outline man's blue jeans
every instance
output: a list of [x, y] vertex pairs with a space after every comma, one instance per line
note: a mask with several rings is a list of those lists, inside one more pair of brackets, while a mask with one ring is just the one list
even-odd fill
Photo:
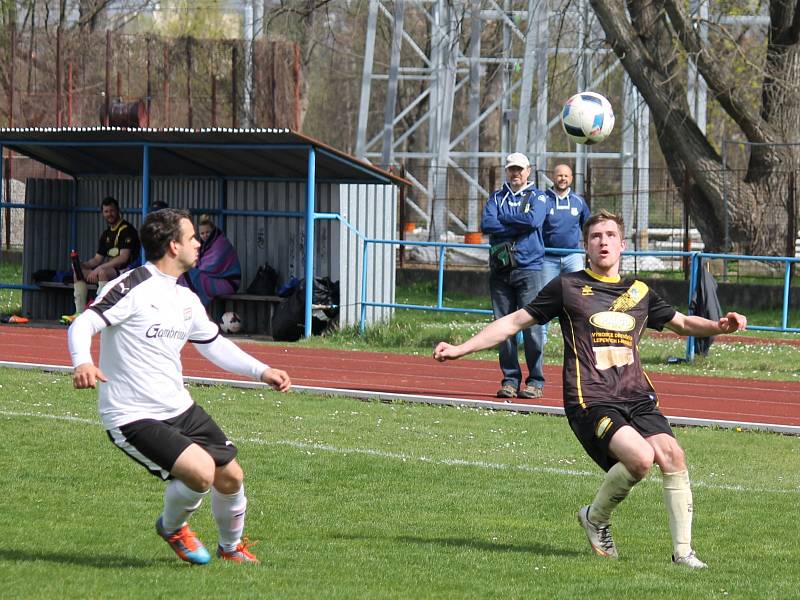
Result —
[[[498, 319], [527, 305], [538, 293], [544, 285], [544, 276], [542, 270], [513, 269], [505, 273], [491, 272], [490, 277], [490, 289], [494, 318]], [[525, 359], [530, 374], [524, 383], [540, 388], [544, 387], [543, 360], [544, 337], [541, 325], [537, 325], [522, 330]], [[503, 377], [501, 385], [510, 385], [518, 389], [522, 381], [522, 373], [519, 361], [516, 336], [512, 336], [499, 345], [499, 362]]]
[[[542, 271], [545, 285], [562, 273], [568, 273], [580, 271], [585, 268], [585, 253], [582, 251], [567, 255], [545, 254]], [[546, 344], [548, 332], [548, 324], [542, 325], [543, 335], [543, 345]]]
[[545, 278], [545, 284], [562, 273], [569, 273], [583, 270], [585, 263], [585, 254], [581, 251], [576, 253], [567, 255], [546, 254], [544, 258], [543, 266], [542, 270]]

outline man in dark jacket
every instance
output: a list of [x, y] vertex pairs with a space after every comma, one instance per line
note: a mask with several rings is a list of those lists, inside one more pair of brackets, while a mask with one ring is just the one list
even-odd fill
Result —
[[[481, 221], [481, 231], [490, 236], [491, 251], [490, 270], [490, 289], [494, 318], [499, 319], [518, 310], [529, 303], [545, 284], [542, 268], [544, 253], [542, 229], [546, 211], [546, 195], [527, 180], [532, 170], [528, 157], [520, 153], [512, 153], [507, 158], [505, 168], [507, 182], [490, 196], [484, 208]], [[502, 374], [501, 387], [496, 396], [507, 399], [518, 397], [529, 399], [542, 397], [545, 380], [543, 372], [543, 333], [540, 325], [522, 329], [523, 346], [529, 374], [523, 383], [515, 337], [507, 339], [499, 345], [499, 361]]]

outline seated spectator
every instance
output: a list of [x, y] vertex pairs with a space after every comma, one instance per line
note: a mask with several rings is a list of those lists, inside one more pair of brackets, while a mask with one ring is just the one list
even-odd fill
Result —
[[72, 315], [64, 315], [61, 320], [66, 324], [70, 323], [86, 308], [88, 293], [87, 284], [97, 284], [97, 293], [99, 294], [108, 281], [112, 280], [125, 271], [138, 266], [140, 259], [140, 242], [137, 230], [132, 224], [122, 218], [118, 201], [109, 195], [101, 203], [102, 217], [109, 226], [101, 235], [96, 253], [92, 258], [81, 263], [82, 278], [76, 275], [74, 286], [74, 296], [76, 312]]
[[201, 215], [198, 230], [201, 243], [196, 267], [192, 268], [179, 279], [179, 283], [193, 290], [199, 297], [205, 307], [209, 307], [214, 297], [221, 295], [235, 293], [239, 288], [241, 281], [241, 268], [236, 251], [224, 234], [221, 229], [217, 228], [208, 215]]

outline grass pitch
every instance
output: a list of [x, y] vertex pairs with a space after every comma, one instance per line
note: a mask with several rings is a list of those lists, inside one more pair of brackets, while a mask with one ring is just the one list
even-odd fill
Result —
[[[574, 516], [580, 506], [590, 501], [601, 480], [601, 471], [586, 458], [563, 418], [436, 406], [361, 402], [344, 398], [217, 387], [192, 387], [193, 397], [213, 415], [239, 447], [250, 501], [246, 533], [261, 542], [254, 550], [264, 563], [257, 566], [213, 562], [194, 568], [179, 561], [152, 528], [161, 508], [163, 485], [111, 445], [96, 418], [94, 392], [73, 390], [66, 375], [0, 369], [0, 457], [4, 499], [0, 515], [0, 585], [5, 598], [314, 598], [491, 598], [794, 598], [800, 588], [800, 529], [797, 506], [800, 499], [800, 438], [763, 433], [694, 428], [676, 430], [689, 458], [695, 501], [695, 548], [711, 568], [698, 573], [670, 565], [670, 541], [657, 470], [634, 490], [615, 515], [614, 534], [622, 559], [612, 562], [594, 557]], [[217, 541], [207, 501], [191, 521], [210, 549]]]

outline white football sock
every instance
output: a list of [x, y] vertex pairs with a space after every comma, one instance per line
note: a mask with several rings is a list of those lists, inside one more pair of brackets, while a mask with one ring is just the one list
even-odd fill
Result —
[[691, 537], [693, 510], [693, 498], [687, 470], [674, 473], [662, 473], [663, 481], [663, 495], [669, 519], [669, 524], [673, 542], [674, 555], [679, 558], [688, 555], [691, 551]]
[[603, 482], [589, 508], [588, 517], [591, 522], [596, 525], [607, 525], [610, 521], [611, 513], [621, 501], [625, 499], [632, 488], [638, 481], [627, 469], [622, 462], [616, 462], [607, 473]]
[[179, 529], [187, 520], [196, 509], [201, 505], [203, 498], [208, 492], [196, 492], [177, 479], [173, 479], [168, 484], [165, 491], [164, 502], [164, 509], [162, 515], [162, 526], [167, 533], [173, 533]]
[[88, 295], [87, 285], [85, 281], [75, 281], [73, 284], [73, 293], [75, 305], [75, 310], [76, 314], [82, 313], [85, 309]]
[[247, 504], [247, 500], [244, 491], [243, 484], [238, 491], [232, 494], [223, 494], [216, 489], [212, 487], [212, 513], [217, 525], [219, 534], [219, 543], [223, 550], [230, 552], [235, 550], [240, 541], [244, 527], [244, 521]]

